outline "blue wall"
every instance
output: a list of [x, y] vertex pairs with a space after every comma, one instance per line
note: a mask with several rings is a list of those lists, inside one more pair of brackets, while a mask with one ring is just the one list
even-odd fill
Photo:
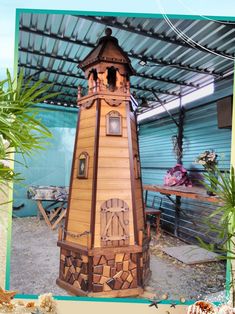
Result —
[[[26, 205], [23, 208], [13, 213], [19, 216], [32, 216], [37, 214], [36, 201], [28, 200], [26, 196], [28, 186], [33, 185], [49, 185], [68, 186], [69, 183], [74, 142], [78, 112], [77, 109], [63, 108], [56, 106], [39, 106], [40, 113], [38, 116], [43, 124], [51, 131], [53, 137], [48, 140], [45, 150], [35, 151], [31, 157], [26, 157], [27, 168], [16, 162], [15, 165], [15, 171], [21, 173], [23, 178], [25, 179], [22, 184], [14, 184], [14, 206], [18, 206], [23, 203]], [[17, 154], [15, 156], [16, 161], [23, 162], [21, 155]]]
[[[217, 109], [216, 100], [232, 94], [232, 85], [228, 88], [219, 86], [214, 94], [210, 96], [190, 104], [186, 108], [184, 126], [183, 165], [189, 172], [192, 178], [202, 179], [202, 172], [203, 168], [195, 163], [196, 158], [202, 151], [214, 149], [219, 156], [219, 167], [222, 169], [230, 169], [231, 137], [231, 129], [219, 129], [217, 123]], [[176, 158], [173, 152], [172, 136], [177, 135], [177, 127], [168, 115], [165, 114], [159, 118], [140, 124], [139, 129], [139, 138], [142, 173], [143, 184], [163, 184], [164, 176], [169, 168], [173, 167], [176, 163]], [[211, 204], [193, 201], [182, 197], [182, 211], [180, 215], [180, 226], [179, 230], [182, 237], [190, 241], [196, 236], [204, 237], [205, 227], [203, 220], [216, 208]], [[175, 209], [171, 202], [165, 197], [157, 193], [149, 193], [148, 201], [148, 205], [151, 206], [153, 196], [157, 196], [163, 198], [162, 211], [162, 223], [165, 229], [173, 232], [175, 220]], [[176, 111], [173, 116], [178, 120], [178, 114]], [[215, 217], [213, 222], [217, 222], [218, 217]]]

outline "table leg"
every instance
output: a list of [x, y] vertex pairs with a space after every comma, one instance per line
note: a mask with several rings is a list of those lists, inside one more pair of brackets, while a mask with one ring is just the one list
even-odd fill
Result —
[[42, 202], [38, 200], [37, 203], [38, 208], [42, 215], [45, 221], [49, 228], [51, 228], [51, 224], [50, 220], [49, 220], [44, 208], [43, 207]]
[[55, 218], [62, 208], [61, 206], [56, 209], [55, 210], [53, 214], [51, 215], [49, 221], [50, 219], [50, 222]]
[[52, 228], [53, 231], [55, 228], [66, 215], [66, 210], [65, 208], [58, 218], [54, 223], [51, 228]]
[[160, 214], [156, 215], [156, 234], [157, 240], [159, 238], [161, 233], [160, 226]]
[[180, 196], [176, 196], [175, 207], [175, 221], [174, 234], [177, 238], [179, 233], [178, 231], [179, 227], [180, 213], [181, 202], [181, 198]]

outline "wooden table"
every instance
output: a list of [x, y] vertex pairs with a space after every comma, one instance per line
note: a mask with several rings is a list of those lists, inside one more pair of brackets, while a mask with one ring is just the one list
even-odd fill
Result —
[[[54, 230], [56, 227], [66, 215], [66, 208], [63, 206], [68, 203], [67, 202], [67, 201], [41, 200], [37, 200], [37, 204], [39, 211], [43, 217], [46, 223], [50, 229]], [[50, 207], [58, 205], [48, 217], [47, 212], [47, 211]], [[44, 201], [47, 202], [52, 202], [51, 204], [45, 207], [43, 204]]]
[[[200, 201], [214, 203], [219, 205], [220, 201], [218, 197], [214, 196], [209, 196], [204, 188], [198, 187], [185, 187], [183, 186], [171, 187], [160, 185], [144, 185], [143, 188], [146, 192], [145, 199], [145, 204], [147, 204], [147, 197], [148, 191], [157, 192], [166, 196], [175, 206], [175, 220], [174, 233], [178, 238], [179, 220], [181, 201], [181, 197], [188, 198]], [[177, 196], [175, 200], [171, 199], [171, 195]]]

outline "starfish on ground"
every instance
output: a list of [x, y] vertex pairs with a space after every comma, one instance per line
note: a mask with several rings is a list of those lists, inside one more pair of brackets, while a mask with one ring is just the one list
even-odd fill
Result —
[[7, 291], [3, 290], [0, 286], [0, 303], [4, 303], [9, 304], [14, 297], [17, 293], [17, 291]]

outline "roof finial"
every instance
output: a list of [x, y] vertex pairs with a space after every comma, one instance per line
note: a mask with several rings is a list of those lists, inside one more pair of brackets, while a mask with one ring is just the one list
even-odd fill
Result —
[[105, 31], [106, 36], [111, 36], [112, 34], [112, 29], [108, 27], [107, 27]]

